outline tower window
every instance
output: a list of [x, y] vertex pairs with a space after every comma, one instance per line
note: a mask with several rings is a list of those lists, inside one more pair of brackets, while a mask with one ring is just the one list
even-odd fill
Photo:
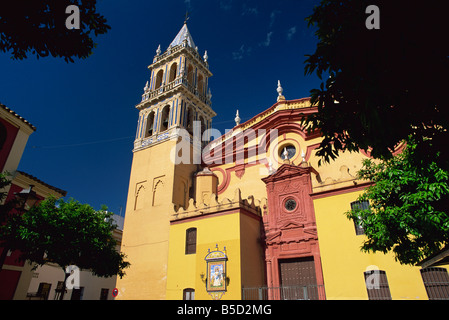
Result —
[[163, 109], [161, 119], [161, 126], [160, 131], [166, 131], [168, 128], [169, 124], [169, 120], [170, 108], [169, 106], [165, 106]]
[[205, 129], [205, 121], [203, 117], [201, 115], [198, 120], [200, 121], [200, 124], [201, 128], [200, 126], [201, 136], [204, 133]]
[[190, 65], [188, 68], [187, 79], [189, 84], [193, 86], [194, 76], [193, 67]]
[[204, 82], [203, 77], [204, 76], [200, 75], [198, 77], [198, 83], [197, 88], [198, 86], [198, 91], [199, 95], [205, 96], [204, 95]]
[[154, 119], [154, 113], [152, 110], [148, 116], [147, 120], [146, 129], [145, 138], [153, 135]]
[[157, 88], [161, 87], [163, 78], [163, 70], [161, 70], [157, 73], [156, 78], [156, 80], [155, 89], [159, 89]]
[[191, 134], [193, 134], [193, 110], [190, 108], [188, 108], [187, 115], [187, 119], [186, 127], [187, 131]]
[[197, 233], [197, 229], [195, 228], [190, 228], [186, 230], [186, 237], [185, 254], [195, 254], [196, 252]]
[[174, 81], [176, 77], [177, 71], [178, 66], [177, 63], [173, 63], [170, 69], [170, 71], [169, 82], [170, 82]]

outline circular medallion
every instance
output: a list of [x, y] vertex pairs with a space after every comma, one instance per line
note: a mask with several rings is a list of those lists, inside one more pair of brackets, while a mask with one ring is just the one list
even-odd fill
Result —
[[285, 207], [287, 211], [291, 211], [295, 210], [295, 209], [297, 205], [296, 201], [293, 199], [288, 199], [285, 203]]

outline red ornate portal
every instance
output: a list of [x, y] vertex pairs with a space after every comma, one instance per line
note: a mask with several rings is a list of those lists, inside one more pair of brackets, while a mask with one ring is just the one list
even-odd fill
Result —
[[[298, 166], [287, 164], [283, 164], [276, 172], [267, 177], [262, 179], [266, 183], [268, 199], [268, 214], [263, 217], [265, 233], [265, 254], [267, 274], [267, 284], [269, 288], [290, 287], [310, 287], [315, 288], [318, 299], [324, 299], [324, 286], [313, 203], [310, 195], [312, 191], [311, 178], [312, 167]], [[283, 298], [275, 296], [275, 291], [269, 290], [270, 299]]]

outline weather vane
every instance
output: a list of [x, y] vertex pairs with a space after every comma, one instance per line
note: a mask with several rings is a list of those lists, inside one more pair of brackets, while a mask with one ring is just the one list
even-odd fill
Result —
[[184, 24], [188, 23], [186, 22], [191, 18], [189, 17], [189, 13], [187, 10], [185, 16]]

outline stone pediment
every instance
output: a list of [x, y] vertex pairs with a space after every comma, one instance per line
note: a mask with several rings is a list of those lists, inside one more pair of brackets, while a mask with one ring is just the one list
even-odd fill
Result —
[[270, 182], [273, 182], [307, 174], [308, 174], [312, 171], [310, 167], [301, 167], [289, 164], [283, 164], [276, 172], [262, 179], [266, 184]]
[[280, 227], [280, 230], [286, 230], [299, 228], [303, 228], [304, 226], [304, 224], [298, 223], [294, 221], [289, 221], [285, 223]]

